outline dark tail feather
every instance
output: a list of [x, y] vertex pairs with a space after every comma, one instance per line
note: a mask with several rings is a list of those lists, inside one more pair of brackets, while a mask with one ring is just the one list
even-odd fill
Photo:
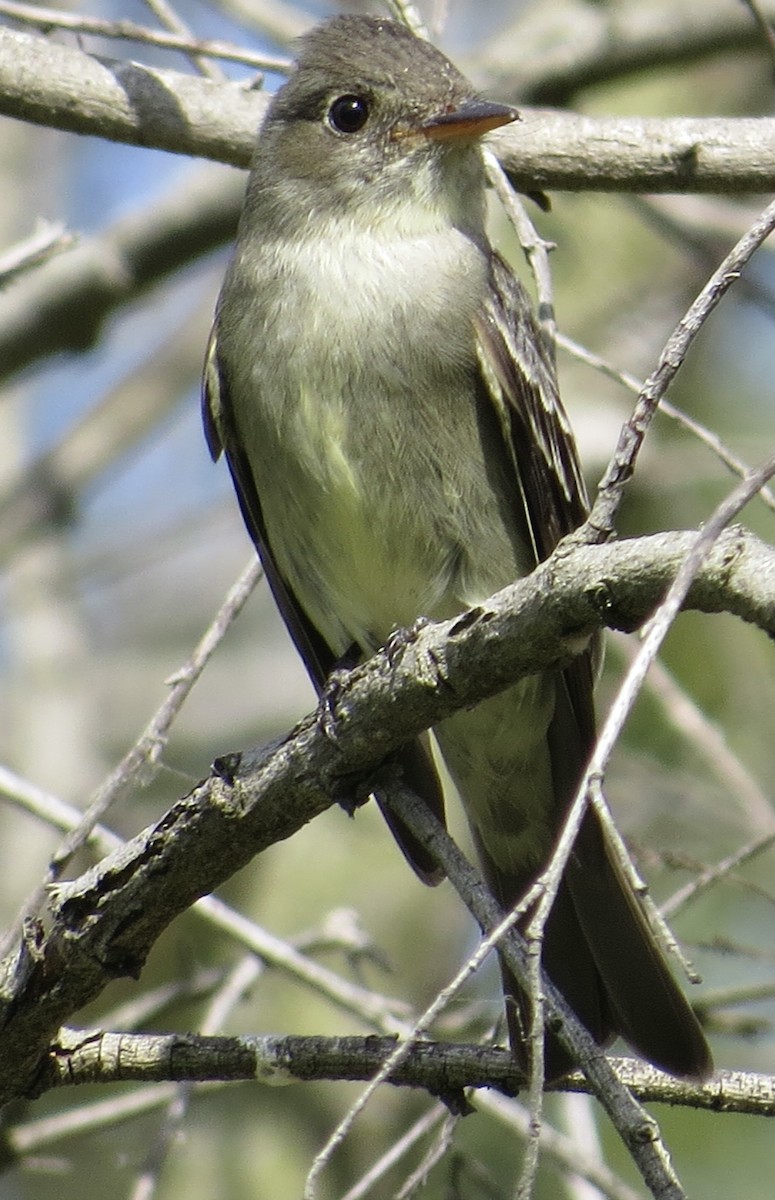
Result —
[[[598, 1044], [606, 1045], [615, 1034], [602, 981], [581, 929], [567, 886], [563, 880], [560, 886], [544, 935], [542, 967]], [[506, 1002], [506, 1011], [510, 1044], [517, 1064], [526, 1075], [528, 1070], [527, 1038], [530, 1027], [531, 1008], [527, 995], [502, 961], [501, 971]], [[575, 1067], [573, 1058], [553, 1033], [546, 1028], [544, 1047], [544, 1072], [547, 1080], [557, 1079]]]
[[[443, 793], [433, 760], [427, 733], [403, 747], [396, 756], [407, 785], [421, 799], [444, 826], [445, 816]], [[382, 813], [398, 845], [412, 869], [426, 885], [436, 886], [445, 878], [445, 874], [430, 854], [412, 833], [382, 802], [377, 791], [375, 797]]]
[[713, 1072], [713, 1062], [703, 1031], [682, 989], [677, 985], [630, 884], [624, 879], [595, 813], [587, 813], [565, 876], [580, 924], [605, 987], [614, 1030], [651, 1063], [672, 1074], [701, 1081]]
[[[703, 1080], [714, 1070], [710, 1052], [698, 1020], [672, 974], [628, 883], [622, 877], [608, 849], [597, 816], [591, 811], [586, 817], [545, 929], [542, 968], [598, 1043], [603, 1046], [618, 1034], [652, 1064], [676, 1076]], [[507, 969], [502, 967], [511, 1045], [519, 1067], [527, 1069], [526, 1034], [529, 1028], [530, 1007], [525, 993]], [[561, 1076], [575, 1064], [553, 1033], [547, 1031], [545, 1043], [545, 1073], [548, 1080]], [[486, 863], [489, 884], [504, 908], [514, 903], [525, 888], [525, 881], [503, 879]]]

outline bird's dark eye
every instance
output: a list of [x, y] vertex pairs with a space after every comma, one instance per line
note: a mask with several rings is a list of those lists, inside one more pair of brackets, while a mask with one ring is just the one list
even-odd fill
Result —
[[369, 104], [363, 97], [352, 94], [348, 94], [339, 97], [333, 101], [328, 112], [328, 121], [331, 127], [337, 132], [345, 134], [352, 134], [362, 130], [369, 116]]

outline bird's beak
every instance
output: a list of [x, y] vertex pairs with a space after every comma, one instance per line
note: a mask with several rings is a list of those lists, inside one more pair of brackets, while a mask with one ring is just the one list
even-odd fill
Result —
[[517, 110], [509, 106], [480, 100], [471, 100], [434, 116], [423, 122], [416, 132], [433, 141], [456, 141], [475, 140], [491, 130], [522, 118]]

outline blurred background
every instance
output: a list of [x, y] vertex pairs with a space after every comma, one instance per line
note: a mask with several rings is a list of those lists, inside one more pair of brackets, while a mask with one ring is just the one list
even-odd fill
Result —
[[[199, 426], [199, 373], [243, 176], [232, 168], [0, 119], [0, 256], [52, 221], [74, 237], [73, 247], [7, 285], [0, 296], [0, 327], [17, 331], [0, 343], [0, 760], [21, 782], [1, 790], [2, 925], [9, 925], [42, 876], [61, 835], [23, 800], [22, 781], [80, 809], [140, 734], [251, 554], [224, 464], [211, 464]], [[430, 0], [419, 6], [439, 45], [494, 99], [562, 106], [594, 115], [770, 115], [773, 101], [773, 54], [750, 9], [738, 0], [697, 0], [678, 6], [651, 0]], [[658, 900], [666, 900], [700, 871], [772, 833], [774, 657], [763, 635], [729, 617], [681, 616], [621, 742], [607, 786], [608, 799]], [[49, 1095], [12, 1113], [25, 1153], [0, 1176], [0, 1200], [155, 1195], [206, 1200], [300, 1196], [311, 1160], [359, 1089], [350, 1085], [318, 1084], [274, 1089], [245, 1085], [195, 1094], [174, 1137], [165, 1138], [165, 1108], [157, 1102], [133, 1117], [124, 1108], [130, 1087], [112, 1089], [115, 1111], [99, 1123], [94, 1106], [107, 1099], [107, 1088]], [[336, 808], [228, 882], [221, 897], [277, 936], [299, 943], [337, 972], [422, 1010], [474, 944], [474, 930], [449, 887], [424, 890], [407, 869], [370, 805], [350, 821]], [[622, 370], [646, 376], [678, 317], [766, 200], [748, 195], [644, 197], [584, 193], [552, 195], [550, 212], [530, 211], [551, 243], [558, 328]], [[205, 775], [214, 756], [277, 737], [314, 706], [314, 697], [264, 585], [259, 586], [224, 639], [174, 724], [160, 763], [114, 805], [105, 822], [125, 837], [138, 832]], [[775, 1072], [772, 852], [765, 850], [678, 911], [673, 924], [706, 982], [698, 992], [720, 1066]], [[766, 247], [702, 333], [669, 399], [748, 463], [773, 451], [775, 273]], [[237, 942], [190, 912], [161, 938], [139, 983], [116, 982], [78, 1023], [159, 1031], [199, 1029], [214, 994], [246, 953]], [[732, 487], [735, 479], [708, 446], [675, 417], [658, 416], [621, 512], [621, 534], [697, 526]], [[677, 1169], [690, 1195], [770, 1197], [773, 1162], [772, 1135], [761, 1119], [657, 1109]], [[74, 290], [66, 312], [68, 353], [25, 336], [25, 321], [71, 280], [84, 252], [106, 261], [129, 228], [141, 245], [164, 216], [170, 246], [222, 190], [224, 230], [202, 237], [183, 267], [142, 288]], [[398, 1195], [436, 1136], [428, 1134], [368, 1191], [353, 1191], [358, 1180], [432, 1104], [428, 1098], [383, 1088], [323, 1174], [320, 1196]], [[176, 14], [196, 37], [226, 39], [277, 58], [292, 55], [292, 38], [334, 11], [382, 11], [377, 4], [292, 3], [288, 0], [178, 0]], [[509, 1197], [520, 1167], [524, 1143], [494, 1113], [478, 1112], [456, 1125], [450, 1150], [429, 1170], [423, 1197]], [[295, 981], [269, 968], [258, 971], [220, 1029], [226, 1032], [361, 1033], [369, 1029]], [[561, 384], [593, 491], [634, 396], [560, 349]], [[552, 1099], [547, 1115], [589, 1150], [595, 1146], [632, 1187], [637, 1179], [599, 1110]], [[488, 971], [450, 1008], [438, 1035], [470, 1039], [497, 1020], [502, 1005], [494, 970]], [[190, 58], [135, 42], [54, 29], [46, 37], [101, 55], [194, 72]], [[159, 28], [166, 19], [157, 4], [90, 0], [62, 12]], [[604, 712], [633, 646], [612, 637], [598, 706]], [[527, 279], [515, 237], [493, 202], [493, 237]], [[550, 1163], [542, 1168], [537, 1196], [573, 1195], [573, 1187]], [[770, 542], [775, 536], [773, 511], [757, 500], [744, 521]], [[31, 33], [40, 25], [22, 20], [0, 1], [0, 23]], [[252, 79], [256, 71], [226, 63], [218, 66], [231, 79]], [[75, 1110], [84, 1123], [69, 1133], [59, 1118]], [[158, 1148], [149, 1192], [139, 1190]], [[92, 861], [84, 852], [69, 873]]]

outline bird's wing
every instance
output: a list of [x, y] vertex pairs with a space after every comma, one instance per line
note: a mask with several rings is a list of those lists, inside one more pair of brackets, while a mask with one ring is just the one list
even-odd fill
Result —
[[256, 483], [249, 461], [236, 434], [227, 378], [218, 356], [218, 329], [216, 320], [209, 338], [202, 381], [202, 414], [207, 444], [214, 462], [224, 453], [233, 481], [244, 522], [259, 555], [277, 606], [317, 691], [321, 692], [328, 676], [337, 663], [337, 657], [309, 619], [277, 567], [268, 540]]
[[[554, 364], [524, 288], [498, 254], [492, 254], [491, 283], [485, 308], [477, 320], [477, 345], [482, 382], [497, 415], [513, 474], [515, 500], [532, 542], [536, 564], [548, 557], [562, 538], [577, 528], [587, 516], [587, 497], [572, 430], [559, 395]], [[586, 654], [580, 655], [562, 676], [586, 747], [591, 747], [594, 731], [592, 692], [598, 646], [596, 640]]]
[[[712, 1068], [711, 1056], [696, 1017], [672, 976], [635, 895], [617, 862], [595, 811], [590, 808], [585, 817], [544, 935], [543, 953], [545, 969], [598, 1041], [617, 1031], [651, 1061], [676, 1074], [704, 1079]], [[549, 555], [561, 538], [583, 523], [588, 507], [573, 436], [557, 390], [554, 367], [525, 291], [499, 256], [493, 256], [490, 296], [477, 325], [482, 382], [496, 411], [514, 473], [514, 494], [519, 516], [528, 525], [537, 563]], [[558, 678], [555, 712], [548, 735], [556, 804], [560, 818], [573, 799], [595, 738], [593, 689], [597, 639]], [[551, 1034], [547, 1038], [547, 1072], [551, 1078], [572, 1064]], [[501, 879], [491, 866], [489, 872], [503, 901], [513, 904], [526, 881]], [[504, 972], [506, 986], [516, 1000], [523, 1024], [527, 1007], [519, 985]], [[512, 1036], [519, 1059], [521, 1033], [512, 1010]]]
[[543, 333], [534, 317], [532, 305], [522, 285], [498, 254], [491, 255], [491, 285], [485, 307], [477, 322], [479, 364], [485, 385], [498, 414], [505, 441], [516, 472], [537, 561], [545, 559], [562, 537], [579, 526], [587, 514], [587, 499], [573, 434], [559, 396], [554, 365]]
[[[267, 534], [256, 481], [248, 458], [237, 436], [229, 391], [227, 374], [219, 358], [218, 345], [218, 324], [216, 318], [208, 344], [202, 380], [202, 414], [207, 445], [214, 460], [225, 454], [245, 524], [258, 553], [277, 606], [318, 693], [322, 692], [330, 675], [340, 660], [308, 616], [292, 589], [278, 568]], [[444, 802], [427, 735], [423, 735], [402, 749], [397, 758], [407, 785], [420, 796], [440, 821], [444, 824]], [[435, 861], [407, 828], [391, 814], [377, 793], [376, 798], [394, 837], [413, 870], [426, 884], [437, 885], [445, 876]]]

